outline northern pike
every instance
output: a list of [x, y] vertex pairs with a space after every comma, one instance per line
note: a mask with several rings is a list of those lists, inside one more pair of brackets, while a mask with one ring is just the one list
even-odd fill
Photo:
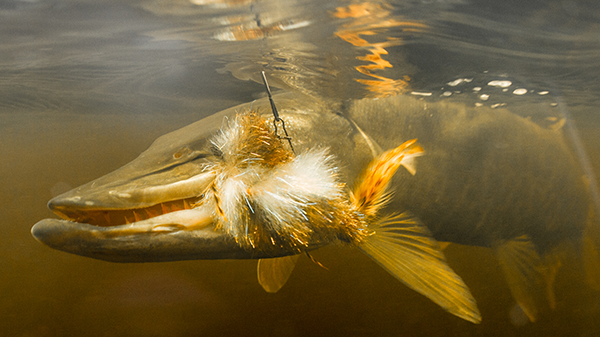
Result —
[[265, 291], [275, 292], [285, 284], [299, 255], [333, 243], [358, 247], [395, 277], [458, 317], [477, 323], [481, 320], [477, 305], [464, 281], [449, 267], [438, 241], [493, 248], [517, 303], [533, 322], [538, 315], [536, 294], [543, 287], [552, 306], [554, 302], [552, 285], [566, 246], [580, 247], [591, 279], [597, 282], [599, 231], [584, 173], [560, 130], [545, 128], [506, 109], [476, 108], [459, 103], [429, 102], [405, 96], [335, 103], [297, 94], [281, 94], [275, 98], [290, 137], [278, 135], [267, 98], [228, 109], [161, 137], [134, 161], [107, 175], [52, 199], [48, 207], [63, 219], [43, 219], [32, 228], [33, 237], [52, 248], [97, 259], [118, 262], [151, 262], [203, 259], [259, 259], [258, 278]]

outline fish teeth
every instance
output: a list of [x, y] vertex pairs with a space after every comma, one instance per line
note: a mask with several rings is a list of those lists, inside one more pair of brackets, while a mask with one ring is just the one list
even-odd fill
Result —
[[142, 218], [139, 214], [134, 211], [132, 211], [135, 221], [136, 222], [141, 221], [142, 219]]
[[110, 214], [109, 212], [103, 212], [104, 219], [105, 219], [108, 224], [110, 224], [111, 223]]

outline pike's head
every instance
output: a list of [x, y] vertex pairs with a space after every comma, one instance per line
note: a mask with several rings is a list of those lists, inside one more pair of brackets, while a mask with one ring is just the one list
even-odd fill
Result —
[[[306, 227], [307, 217], [314, 216], [330, 224], [335, 219], [337, 210], [343, 212], [348, 211], [336, 203], [343, 199], [344, 185], [338, 182], [337, 170], [330, 156], [322, 150], [295, 157], [285, 143], [271, 135], [265, 118], [246, 114], [243, 118], [256, 118], [240, 124], [235, 114], [244, 108], [227, 110], [159, 138], [134, 161], [107, 175], [54, 198], [48, 204], [49, 208], [63, 219], [46, 219], [39, 222], [31, 229], [36, 239], [53, 248], [79, 255], [116, 262], [143, 262], [200, 259], [252, 259], [290, 255], [324, 246], [332, 234]], [[287, 115], [299, 129], [312, 118], [310, 114]]]

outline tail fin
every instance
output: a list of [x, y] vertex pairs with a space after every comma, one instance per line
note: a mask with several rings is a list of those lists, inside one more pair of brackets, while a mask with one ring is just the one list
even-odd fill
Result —
[[[475, 302], [467, 287], [462, 280], [447, 264], [444, 256], [436, 240], [432, 238], [428, 229], [414, 216], [407, 212], [398, 215], [385, 217], [373, 223], [369, 228], [372, 234], [364, 238], [358, 247], [396, 278], [414, 290], [426, 296], [452, 314], [474, 323], [480, 323], [481, 317]], [[406, 167], [411, 174], [415, 174], [414, 158], [425, 153], [415, 140], [410, 140], [398, 147], [384, 153], [374, 160], [366, 169], [353, 192], [352, 199], [354, 207], [368, 217], [373, 218], [389, 199], [391, 194], [387, 190], [390, 180], [401, 165]]]

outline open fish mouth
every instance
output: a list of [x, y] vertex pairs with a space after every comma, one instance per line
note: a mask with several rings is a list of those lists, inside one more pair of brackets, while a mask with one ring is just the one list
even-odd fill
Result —
[[52, 248], [78, 255], [116, 262], [151, 262], [208, 259], [252, 259], [257, 254], [276, 254], [272, 252], [256, 252], [244, 250], [226, 233], [215, 228], [214, 211], [210, 206], [201, 204], [206, 190], [214, 180], [214, 175], [210, 170], [212, 154], [207, 149], [207, 140], [222, 126], [223, 114], [196, 125], [176, 131], [159, 138], [135, 160], [115, 171], [54, 198], [48, 203], [48, 207], [62, 219], [44, 219], [35, 224], [31, 231], [36, 239]]
[[[194, 151], [188, 149], [189, 159], [182, 161], [172, 160], [154, 168], [149, 164], [155, 161], [154, 156], [144, 155], [120, 169], [96, 180], [58, 196], [49, 201], [48, 206], [55, 214], [70, 222], [110, 228], [114, 227], [127, 228], [129, 233], [135, 233], [136, 229], [143, 233], [160, 224], [169, 225], [175, 230], [179, 224], [181, 228], [192, 227], [191, 214], [202, 213], [203, 223], [209, 224], [210, 211], [206, 209], [199, 210], [204, 197], [204, 193], [214, 180], [214, 173], [210, 172], [210, 155], [201, 149]], [[178, 160], [180, 151], [176, 151]], [[146, 166], [146, 170], [139, 169]]]
[[[115, 262], [154, 262], [208, 259], [253, 259], [278, 257], [297, 253], [277, 246], [271, 246], [264, 249], [249, 249], [241, 246], [236, 239], [217, 225], [217, 211], [210, 195], [216, 174], [211, 169], [213, 160], [212, 155], [203, 145], [199, 145], [187, 161], [169, 162], [157, 167], [150, 165], [156, 162], [154, 153], [161, 142], [157, 141], [146, 153], [122, 168], [98, 179], [54, 198], [48, 204], [49, 208], [63, 219], [44, 219], [33, 226], [32, 235], [39, 241], [55, 249], [78, 255]], [[316, 249], [325, 243], [314, 243], [305, 248]], [[150, 167], [147, 171], [139, 170], [143, 167]]]
[[192, 209], [192, 206], [200, 202], [201, 198], [188, 198], [186, 199], [169, 201], [143, 208], [123, 209], [73, 210], [57, 208], [54, 204], [49, 203], [49, 207], [55, 213], [64, 219], [80, 223], [84, 223], [96, 226], [106, 227], [117, 226], [135, 223], [153, 218], [173, 212]]
[[[39, 241], [55, 249], [83, 256], [115, 262], [154, 262], [203, 259], [226, 259], [253, 258], [255, 252], [245, 251], [229, 236], [215, 228], [213, 209], [200, 205], [203, 199], [203, 195], [176, 199], [169, 198], [156, 202], [137, 202], [138, 207], [102, 207], [97, 198], [84, 199], [81, 192], [85, 190], [84, 186], [52, 199], [49, 203], [49, 208], [63, 219], [45, 219], [37, 223], [32, 229], [33, 236]], [[135, 194], [123, 192], [119, 193], [104, 193], [108, 198], [104, 203], [113, 204], [122, 199], [134, 199]], [[164, 196], [169, 195], [165, 189]]]
[[51, 209], [64, 219], [44, 219], [35, 224], [30, 232], [39, 241], [52, 248], [74, 254], [112, 262], [156, 262], [207, 259], [251, 259], [283, 255], [287, 252], [252, 250], [243, 249], [230, 235], [216, 228], [213, 208], [204, 206], [193, 207], [203, 200], [200, 196], [166, 201], [145, 207], [122, 209], [91, 209], [68, 207], [62, 204], [59, 196], [49, 203]]

